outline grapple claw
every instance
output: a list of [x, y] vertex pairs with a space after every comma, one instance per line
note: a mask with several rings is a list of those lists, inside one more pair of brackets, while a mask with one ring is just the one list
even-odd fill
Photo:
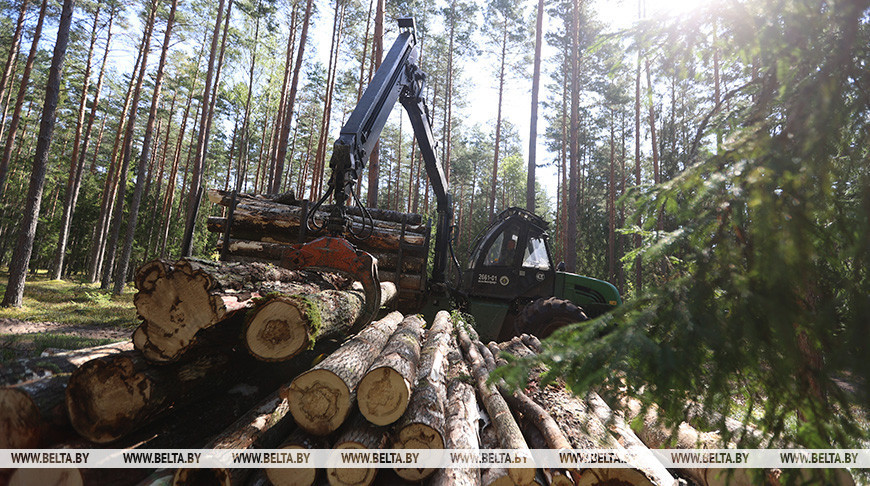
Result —
[[365, 297], [362, 313], [352, 327], [351, 332], [359, 331], [373, 320], [380, 308], [381, 292], [377, 269], [377, 259], [365, 251], [358, 250], [345, 239], [325, 236], [307, 243], [294, 245], [283, 253], [281, 266], [291, 269], [310, 269], [336, 272], [360, 282], [363, 286]]

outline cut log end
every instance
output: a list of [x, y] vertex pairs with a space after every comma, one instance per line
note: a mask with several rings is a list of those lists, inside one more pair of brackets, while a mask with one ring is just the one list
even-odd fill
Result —
[[42, 421], [38, 407], [26, 393], [13, 388], [0, 389], [0, 441], [0, 449], [37, 448], [40, 442]]
[[282, 389], [282, 395], [288, 400], [293, 418], [300, 427], [311, 434], [322, 436], [337, 430], [349, 414], [351, 401], [351, 392], [339, 376], [331, 371], [324, 369], [313, 369], [299, 376], [288, 386]]
[[514, 482], [508, 474], [506, 469], [498, 468], [490, 468], [483, 473], [481, 484], [485, 486], [514, 486]]
[[94, 442], [104, 443], [113, 441], [124, 435], [134, 419], [145, 406], [151, 394], [151, 384], [147, 377], [135, 371], [132, 361], [125, 356], [109, 361], [98, 359], [87, 363], [78, 370], [76, 378], [70, 380], [66, 393], [66, 404], [71, 424], [80, 435]]
[[399, 419], [404, 413], [407, 408], [411, 394], [411, 384], [397, 371], [388, 367], [382, 367], [367, 373], [360, 383], [357, 392], [360, 411], [367, 420], [376, 425], [388, 425]]
[[258, 308], [255, 314], [248, 320], [245, 331], [245, 341], [251, 354], [259, 359], [269, 361], [279, 361], [289, 359], [308, 347], [310, 342], [309, 335], [310, 331], [296, 303], [287, 299], [276, 299]]
[[[265, 468], [266, 475], [270, 482], [275, 486], [310, 486], [314, 484], [317, 478], [317, 468]], [[307, 448], [299, 445], [288, 445], [280, 448], [286, 450], [307, 450]]]
[[[418, 423], [406, 425], [400, 430], [393, 446], [398, 449], [444, 449], [444, 440], [440, 432], [434, 428], [424, 424]], [[413, 482], [421, 481], [434, 473], [436, 469], [432, 468], [421, 469], [415, 468], [394, 468], [397, 474], [405, 480]]]
[[[377, 471], [375, 468], [327, 468], [327, 478], [331, 486], [367, 486], [373, 484]], [[365, 449], [369, 446], [353, 442], [346, 442], [336, 446], [336, 449]]]
[[45, 469], [23, 468], [15, 471], [10, 478], [8, 485], [13, 486], [52, 485], [53, 486], [83, 486], [84, 482], [81, 473], [78, 469], [70, 468], [55, 468]]

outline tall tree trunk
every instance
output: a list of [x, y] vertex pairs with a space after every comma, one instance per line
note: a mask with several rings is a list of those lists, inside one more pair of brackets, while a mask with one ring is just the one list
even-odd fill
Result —
[[[10, 45], [9, 54], [5, 63], [3, 71], [0, 75], [0, 102], [7, 95], [6, 89], [13, 72], [14, 65], [20, 49], [20, 42], [22, 34], [25, 17], [29, 0], [22, 0], [20, 8], [19, 16], [16, 22], [15, 30], [10, 41]], [[2, 137], [2, 130], [0, 130], [0, 137]], [[5, 120], [5, 111], [3, 117]]]
[[105, 250], [106, 260], [103, 266], [101, 281], [101, 289], [108, 289], [112, 273], [117, 245], [123, 220], [123, 209], [125, 201], [126, 183], [132, 152], [132, 148], [134, 139], [135, 123], [138, 113], [138, 107], [141, 96], [142, 86], [147, 68], [147, 61], [150, 48], [150, 41], [153, 31], [158, 4], [157, 0], [153, 0], [149, 7], [149, 15], [146, 23], [142, 46], [143, 50], [141, 57], [142, 61], [132, 96], [122, 151], [121, 167], [118, 176], [118, 186], [110, 233]]
[[[198, 196], [202, 182], [204, 163], [206, 158], [208, 137], [207, 129], [210, 123], [210, 99], [214, 75], [215, 59], [217, 55], [219, 37], [224, 7], [224, 0], [219, 0], [211, 45], [202, 103], [201, 117], [194, 161], [187, 203], [187, 210], [185, 216], [185, 235], [192, 235], [195, 222], [193, 217], [200, 203]], [[185, 238], [184, 247], [180, 250], [183, 257], [191, 254], [192, 238]]]
[[39, 10], [39, 14], [36, 26], [34, 30], [31, 48], [23, 71], [18, 94], [6, 137], [6, 141], [3, 154], [0, 160], [0, 199], [2, 199], [8, 175], [8, 171], [13, 149], [15, 144], [15, 139], [28, 86], [35, 58], [38, 52], [38, 45], [43, 25], [47, 7], [48, 0], [43, 0]]
[[615, 204], [616, 200], [615, 159], [615, 122], [613, 110], [614, 109], [610, 108], [610, 154], [608, 178], [608, 196], [607, 201], [608, 223], [608, 277], [611, 282], [616, 280], [616, 217]]
[[[653, 183], [658, 185], [661, 181], [661, 173], [659, 161], [659, 155], [657, 133], [655, 123], [655, 111], [653, 93], [653, 88], [651, 83], [650, 66], [648, 57], [645, 61], [645, 66], [647, 82], [647, 95], [649, 106], [649, 122], [652, 148], [653, 166]], [[657, 230], [663, 230], [663, 214], [659, 210], [657, 220]]]
[[94, 47], [96, 42], [99, 17], [101, 4], [97, 3], [91, 34], [91, 41], [89, 47], [83, 80], [73, 145], [73, 151], [71, 157], [64, 204], [57, 245], [52, 266], [51, 279], [60, 279], [62, 274], [65, 251], [70, 228], [70, 224], [77, 200], [82, 176], [83, 163], [84, 159], [79, 157], [82, 132], [86, 108]]
[[534, 65], [532, 91], [529, 150], [529, 156], [527, 174], [526, 201], [526, 209], [531, 212], [535, 213], [535, 181], [536, 157], [538, 106], [542, 42], [544, 0], [539, 0], [537, 10]]
[[[254, 37], [254, 46], [252, 49], [252, 56], [249, 71], [249, 80], [243, 120], [242, 125], [240, 147], [240, 164], [247, 168], [248, 157], [250, 149], [249, 146], [250, 138], [250, 105], [252, 96], [254, 73], [256, 62], [256, 44], [258, 40], [260, 20], [257, 16]], [[253, 192], [256, 193], [259, 181], [259, 169], [255, 174]]]
[[489, 204], [489, 222], [493, 221], [495, 217], [495, 204], [498, 176], [498, 168], [500, 152], [501, 136], [502, 111], [505, 75], [505, 67], [507, 50], [508, 20], [505, 15], [503, 27], [503, 34], [499, 75], [499, 89], [498, 104], [496, 126], [494, 150], [491, 192]]
[[277, 158], [277, 147], [279, 143], [280, 134], [283, 133], [285, 123], [290, 124], [292, 120], [286, 117], [287, 92], [293, 73], [292, 65], [297, 23], [297, 6], [295, 0], [292, 6], [292, 13], [290, 31], [287, 42], [284, 73], [280, 95], [278, 109], [275, 115], [275, 129], [270, 141], [270, 146], [269, 161], [272, 168], [272, 177], [270, 181], [270, 187], [268, 192], [276, 194], [280, 192], [283, 171], [284, 171], [285, 158]]
[[577, 234], [578, 198], [579, 146], [579, 108], [580, 74], [579, 68], [580, 48], [579, 41], [581, 0], [573, 0], [572, 19], [570, 32], [571, 38], [571, 101], [569, 143], [569, 182], [568, 193], [566, 239], [565, 257], [566, 267], [569, 272], [575, 272], [577, 268]]
[[48, 164], [49, 149], [56, 119], [56, 110], [60, 92], [60, 85], [65, 55], [68, 43], [74, 4], [74, 0], [64, 0], [59, 23], [55, 46], [46, 86], [46, 91], [29, 188], [23, 218], [20, 225], [20, 232], [17, 244], [11, 260], [8, 283], [2, 305], [20, 307], [23, 299], [24, 285], [32, 251], [38, 220], [39, 212]]
[[[383, 56], [384, 12], [384, 0], [376, 0], [377, 4], [374, 25], [373, 49], [372, 53], [374, 65], [374, 69], [370, 69], [370, 77], [380, 67]], [[378, 205], [379, 163], [379, 143], [376, 143], [369, 157], [369, 168], [366, 205], [375, 209]]]
[[[635, 185], [640, 187], [641, 181], [640, 141], [640, 97], [641, 65], [642, 53], [639, 49], [637, 59], [635, 83]], [[642, 289], [642, 284], [643, 280], [641, 259], [639, 255], [635, 260], [635, 291], [638, 292]], [[634, 238], [635, 247], [639, 249], [642, 244], [642, 239], [640, 234], [636, 234]], [[641, 18], [642, 4], [643, 0], [638, 0], [638, 17]], [[639, 214], [637, 223], [640, 227], [640, 216]]]
[[[117, 8], [111, 8], [109, 20], [107, 26], [106, 46], [104, 52], [99, 75], [98, 76], [95, 92], [88, 120], [82, 139], [82, 146], [80, 152], [81, 161], [80, 163], [83, 167], [90, 143], [90, 139], [100, 99], [112, 38], [112, 29], [117, 12]], [[96, 159], [96, 154], [98, 153], [105, 123], [106, 117], [103, 117], [98, 136], [98, 142], [95, 147], [95, 155], [89, 169], [90, 173], [94, 175]]]
[[[117, 160], [118, 152], [122, 142], [129, 108], [139, 71], [141, 70], [142, 54], [148, 41], [143, 32], [143, 36], [138, 53], [137, 59], [130, 77], [130, 82], [125, 97], [124, 104], [118, 119], [118, 125], [108, 166], [102, 192], [100, 212], [92, 239], [92, 248], [88, 273], [88, 279], [91, 283], [96, 282], [102, 272], [102, 267], [109, 221], [114, 204], [118, 173]], [[95, 169], [100, 147], [96, 147], [91, 167]]]
[[[311, 17], [313, 0], [307, 0], [305, 14], [303, 20], [299, 41], [299, 46], [294, 67], [290, 90], [284, 108], [284, 122], [282, 126], [276, 155], [276, 159], [282, 164], [286, 157], [289, 140], [289, 135], [295, 101], [300, 73], [302, 69], [304, 49], [307, 39], [307, 35]], [[304, 187], [300, 187], [299, 194], [302, 194]], [[300, 184], [304, 184], [304, 180], [300, 180]]]
[[137, 176], [128, 217], [125, 240], [120, 259], [118, 263], [113, 290], [113, 295], [121, 295], [125, 284], [127, 271], [131, 255], [138, 215], [144, 189], [146, 173], [146, 166], [151, 156], [152, 139], [162, 87], [166, 61], [171, 39], [172, 30], [177, 7], [178, 0], [172, 0], [165, 30], [163, 46], [155, 77], [153, 94], [137, 169]]

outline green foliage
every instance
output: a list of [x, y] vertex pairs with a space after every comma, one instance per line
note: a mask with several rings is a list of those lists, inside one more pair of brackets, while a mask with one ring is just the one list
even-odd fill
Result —
[[[610, 315], [560, 330], [549, 340], [540, 361], [549, 364], [548, 378], [562, 377], [579, 393], [596, 385], [605, 393], [627, 393], [659, 406], [668, 419], [679, 423], [689, 402], [754, 423], [776, 443], [795, 443], [809, 447], [856, 446], [868, 438], [866, 410], [870, 407], [870, 362], [865, 358], [870, 352], [870, 277], [870, 173], [866, 164], [870, 105], [866, 91], [869, 31], [866, 2], [733, 2], [722, 4], [696, 22], [718, 26], [723, 45], [730, 45], [729, 62], [743, 63], [747, 73], [731, 104], [719, 107], [696, 137], [693, 165], [672, 180], [655, 187], [634, 189], [629, 195], [648, 235], [640, 252], [646, 272], [655, 274], [656, 284]], [[729, 134], [720, 151], [707, 149], [702, 138], [723, 129]], [[677, 28], [651, 33], [651, 41], [671, 42], [683, 32]], [[654, 231], [660, 214], [669, 222], [664, 232]], [[534, 363], [519, 361], [526, 369]]]

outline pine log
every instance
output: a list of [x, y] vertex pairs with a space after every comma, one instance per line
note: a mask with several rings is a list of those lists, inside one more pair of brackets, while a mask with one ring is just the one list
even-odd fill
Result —
[[[470, 337], [463, 321], [456, 321], [455, 327], [458, 338], [470, 366], [477, 388], [485, 407], [498, 435], [498, 440], [500, 448], [516, 450], [529, 457], [528, 446], [507, 404], [495, 387], [487, 383], [489, 376], [485, 362], [477, 347]], [[529, 468], [510, 468], [507, 473], [515, 483], [521, 486], [532, 484], [535, 478], [535, 467]]]
[[[407, 410], [397, 425], [393, 445], [395, 449], [444, 449], [445, 406], [447, 401], [446, 380], [448, 368], [447, 355], [449, 351], [451, 323], [449, 313], [441, 310], [436, 315], [422, 348], [417, 383]], [[434, 473], [434, 468], [420, 469], [393, 467], [397, 474], [407, 481], [420, 481]]]
[[[522, 390], [517, 390], [512, 393], [507, 388], [503, 380], [499, 380], [498, 388], [504, 398], [510, 403], [513, 408], [527, 420], [533, 422], [545, 440], [548, 448], [559, 450], [570, 449], [571, 445], [558, 424], [546, 410], [527, 396]], [[494, 356], [500, 351], [495, 343], [491, 343], [485, 351], [492, 352]], [[507, 364], [504, 359], [496, 356], [495, 361], [496, 366], [503, 366]]]
[[[282, 361], [290, 359], [303, 350], [313, 347], [317, 339], [337, 337], [347, 332], [358, 320], [362, 314], [365, 297], [360, 290], [326, 290], [318, 293], [303, 295], [291, 295], [275, 294], [264, 297], [246, 314], [244, 340], [249, 352], [256, 358], [263, 361]], [[391, 282], [381, 283], [381, 306], [386, 305], [396, 297], [396, 287]]]
[[[299, 243], [299, 236], [298, 223], [292, 224], [279, 220], [266, 219], [257, 213], [238, 209], [234, 213], [233, 223], [230, 232], [230, 238], [289, 244]], [[353, 243], [359, 249], [369, 252], [397, 251], [401, 242], [405, 250], [414, 255], [420, 255], [424, 252], [426, 241], [426, 235], [414, 233], [406, 233], [403, 238], [401, 233], [391, 230], [383, 230], [379, 229], [364, 239], [354, 239]], [[226, 218], [214, 216], [207, 218], [207, 228], [209, 232], [224, 234], [226, 226]], [[305, 235], [304, 241], [309, 241], [324, 235], [312, 232]]]
[[[348, 425], [345, 430], [334, 443], [333, 449], [367, 449], [374, 450], [383, 448], [386, 443], [387, 433], [385, 428], [371, 425], [359, 414]], [[326, 475], [331, 486], [367, 486], [373, 484], [378, 468], [327, 468]]]
[[[315, 468], [265, 468], [265, 474], [272, 485], [277, 486], [312, 486], [316, 482], [319, 469]], [[323, 449], [327, 448], [327, 444], [323, 438], [310, 436], [300, 429], [296, 429], [279, 447], [281, 449], [294, 450]]]
[[145, 321], [134, 335], [134, 345], [149, 359], [156, 362], [175, 362], [190, 346], [199, 331], [208, 328], [253, 305], [253, 299], [270, 292], [280, 292], [289, 294], [310, 293], [322, 290], [314, 283], [300, 283], [313, 281], [313, 272], [294, 271], [263, 264], [218, 263], [188, 258], [180, 260], [172, 264], [162, 260], [155, 260], [144, 265], [138, 270], [135, 281], [138, 292], [134, 299], [138, 314]]
[[[446, 418], [445, 425], [445, 449], [464, 450], [473, 453], [479, 451], [478, 424], [480, 418], [474, 388], [466, 382], [470, 374], [454, 339], [451, 339], [451, 349], [448, 354], [448, 374]], [[476, 466], [466, 468], [442, 468], [437, 471], [430, 482], [430, 486], [477, 486], [481, 484], [480, 470]]]
[[[481, 410], [481, 422], [483, 425], [480, 431], [480, 441], [481, 449], [497, 449], [501, 447], [499, 443], [498, 435], [495, 425], [490, 419], [485, 410]], [[481, 484], [485, 486], [514, 486], [514, 482], [508, 474], [508, 469], [501, 467], [484, 468], [481, 472]]]
[[69, 424], [64, 407], [64, 394], [69, 374], [61, 374], [41, 378], [9, 387], [0, 388], [0, 449], [14, 449], [37, 448], [46, 444], [48, 439], [57, 428]]
[[81, 472], [77, 469], [73, 468], [21, 468], [14, 471], [9, 479], [8, 486], [32, 486], [39, 485], [62, 486], [83, 486], [84, 482]]
[[[258, 261], [280, 262], [285, 252], [291, 248], [289, 244], [274, 243], [239, 239], [230, 239], [228, 250], [228, 255], [235, 257], [250, 257]], [[369, 252], [377, 261], [379, 270], [388, 270], [395, 271], [399, 264], [398, 254], [394, 252]], [[402, 273], [417, 274], [423, 273], [425, 269], [424, 265], [425, 261], [422, 256], [404, 255], [401, 261]], [[223, 242], [219, 241], [217, 245], [218, 250], [222, 250]]]
[[[286, 218], [294, 217], [298, 219], [301, 215], [301, 208], [298, 201], [287, 201], [281, 198], [275, 199], [268, 195], [263, 196], [240, 193], [236, 197], [236, 204], [257, 208], [280, 214], [286, 214]], [[366, 208], [377, 226], [399, 229], [402, 223], [406, 223], [406, 230], [417, 232], [424, 232], [421, 228], [422, 222], [422, 215], [413, 213], [401, 213], [394, 211], [375, 208]], [[228, 207], [232, 202], [232, 197], [230, 191], [208, 190], [208, 199], [214, 204]], [[360, 208], [352, 206], [344, 208], [348, 215], [356, 222], [362, 222], [363, 214]], [[317, 217], [321, 219], [327, 217], [332, 209], [332, 205], [325, 205], [317, 212]]]
[[[209, 449], [247, 449], [252, 448], [273, 449], [289, 434], [295, 424], [289, 414], [289, 404], [286, 398], [282, 398], [277, 391], [271, 394], [212, 439], [204, 448]], [[243, 485], [252, 471], [250, 468], [220, 468], [207, 471], [203, 468], [179, 468], [174, 475], [173, 484], [179, 486], [195, 486], [211, 484], [232, 486]], [[210, 482], [210, 478], [215, 478], [216, 482]]]
[[638, 461], [635, 465], [640, 471], [644, 472], [651, 482], [660, 486], [676, 484], [676, 480], [667, 470], [664, 465], [652, 456], [647, 447], [631, 429], [623, 418], [615, 413], [596, 392], [590, 392], [586, 397], [586, 401], [589, 406], [589, 410], [604, 424], [608, 427], [611, 432], [625, 449], [636, 453]]
[[523, 334], [520, 336], [523, 343], [531, 350], [536, 353], [539, 353], [543, 351], [543, 347], [541, 341], [535, 336], [527, 334]]
[[402, 313], [392, 312], [384, 318], [371, 324], [316, 366], [292, 381], [289, 385], [282, 388], [281, 395], [289, 400], [291, 414], [299, 426], [313, 435], [326, 435], [336, 430], [344, 422], [356, 400], [356, 387], [371, 364], [376, 358], [403, 318]]
[[7, 386], [55, 374], [70, 373], [89, 360], [133, 349], [132, 343], [128, 340], [120, 342], [76, 350], [62, 352], [57, 354], [13, 361], [5, 363], [0, 371], [0, 386]]
[[66, 392], [66, 406], [71, 423], [78, 433], [93, 442], [104, 443], [116, 440], [148, 423], [171, 407], [178, 407], [204, 398], [209, 391], [215, 392], [227, 386], [241, 374], [250, 369], [246, 362], [226, 353], [204, 354], [194, 357], [190, 361], [156, 367], [149, 364], [138, 352], [131, 351], [89, 361], [71, 375]]
[[[530, 447], [534, 449], [547, 449], [549, 446], [547, 441], [533, 421], [525, 418], [522, 422], [522, 430], [527, 441]], [[541, 470], [545, 479], [545, 484], [553, 486], [573, 486], [574, 484], [571, 474], [567, 469], [555, 468], [542, 468]]]
[[408, 406], [415, 381], [420, 357], [421, 341], [425, 322], [418, 316], [407, 316], [390, 338], [381, 353], [368, 370], [360, 382], [357, 391], [357, 400], [360, 411], [365, 418], [374, 425], [388, 425], [401, 418]]

